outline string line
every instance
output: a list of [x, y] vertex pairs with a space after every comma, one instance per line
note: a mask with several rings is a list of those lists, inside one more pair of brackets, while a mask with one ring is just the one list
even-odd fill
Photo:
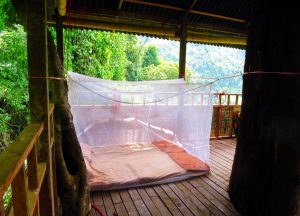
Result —
[[41, 79], [56, 80], [65, 80], [65, 78], [58, 77], [46, 76], [45, 77], [39, 76], [30, 76], [27, 78], [32, 79]]
[[244, 76], [253, 75], [286, 75], [295, 76], [300, 75], [300, 73], [292, 72], [270, 72], [258, 71], [255, 71], [251, 72], [246, 72], [243, 74]]

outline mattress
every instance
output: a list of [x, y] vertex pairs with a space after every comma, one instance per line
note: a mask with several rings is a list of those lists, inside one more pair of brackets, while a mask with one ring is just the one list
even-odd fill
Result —
[[204, 174], [209, 172], [209, 166], [199, 159], [191, 155], [183, 149], [169, 142], [162, 141], [149, 144], [134, 144], [118, 145], [99, 147], [93, 147], [85, 144], [81, 144], [82, 150], [88, 173], [88, 182], [91, 191], [100, 190], [122, 189], [126, 188], [151, 185], [166, 183], [182, 180], [190, 177]]

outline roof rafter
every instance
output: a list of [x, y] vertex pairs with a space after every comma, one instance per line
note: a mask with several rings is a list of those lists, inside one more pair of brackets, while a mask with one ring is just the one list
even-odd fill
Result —
[[[91, 20], [109, 22], [113, 23], [114, 22], [118, 22], [121, 20], [129, 24], [136, 22], [140, 22], [141, 27], [147, 25], [145, 24], [154, 25], [170, 26], [177, 27], [182, 24], [177, 20], [169, 19], [163, 19], [163, 25], [161, 19], [156, 19], [155, 17], [151, 17], [143, 15], [128, 13], [129, 12], [106, 10], [102, 10], [95, 13], [88, 12], [82, 13], [78, 13], [68, 12], [66, 15], [66, 19], [65, 26], [75, 18], [79, 18], [83, 20]], [[228, 27], [217, 26], [212, 24], [196, 23], [187, 23], [187, 27], [190, 29], [195, 29], [210, 30], [208, 31], [227, 33], [235, 35], [241, 35], [245, 36], [249, 33], [245, 30], [241, 30], [236, 28]], [[117, 20], [114, 19], [117, 18]]]
[[187, 11], [186, 10], [185, 16], [189, 16], [188, 15], [198, 0], [194, 0]]
[[[158, 3], [148, 2], [141, 0], [122, 0], [125, 2], [139, 4], [150, 6], [163, 8], [173, 10], [179, 11], [186, 12], [186, 9], [179, 7], [167, 5], [162, 4]], [[221, 15], [207, 12], [195, 10], [190, 9], [192, 10], [189, 10], [189, 13], [191, 13], [205, 16], [212, 17], [225, 20], [242, 23], [246, 23], [247, 21], [242, 19], [234, 18]]]
[[120, 10], [122, 8], [123, 0], [119, 0], [118, 6], [118, 10]]

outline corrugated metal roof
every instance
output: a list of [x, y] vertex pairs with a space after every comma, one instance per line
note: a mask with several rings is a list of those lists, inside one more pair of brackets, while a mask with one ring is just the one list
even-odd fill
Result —
[[[76, 15], [77, 23], [81, 20], [85, 23], [89, 21], [94, 22], [103, 22], [108, 25], [111, 23], [120, 28], [124, 25], [124, 29], [114, 29], [118, 31], [126, 32], [126, 25], [133, 25], [127, 32], [131, 33], [133, 32], [129, 30], [137, 26], [139, 29], [144, 27], [148, 28], [152, 26], [156, 28], [161, 28], [162, 34], [159, 33], [151, 34], [151, 29], [140, 33], [135, 31], [133, 33], [147, 36], [163, 38], [170, 38], [163, 34], [164, 29], [170, 31], [175, 28], [175, 34], [172, 40], [178, 37], [183, 18], [187, 24], [187, 34], [202, 34], [205, 36], [213, 34], [217, 37], [224, 37], [228, 38], [232, 37], [233, 40], [238, 37], [246, 40], [247, 35], [246, 26], [250, 15], [251, 1], [247, 0], [199, 0], [195, 2], [192, 0], [106, 0], [69, 0], [67, 4], [67, 16], [66, 20], [71, 20]], [[227, 43], [224, 44], [212, 42], [211, 44], [217, 44], [226, 46], [242, 48], [246, 45]], [[202, 42], [209, 44], [209, 42]], [[86, 27], [89, 28], [88, 24]], [[86, 24], [80, 26], [82, 27]]]

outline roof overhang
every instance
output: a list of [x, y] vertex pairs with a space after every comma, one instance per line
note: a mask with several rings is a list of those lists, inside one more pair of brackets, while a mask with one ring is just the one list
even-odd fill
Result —
[[[245, 48], [248, 34], [246, 29], [247, 23], [249, 5], [247, 0], [228, 0], [227, 6], [224, 6], [224, 2], [208, 0], [197, 1], [197, 0], [182, 1], [178, 0], [165, 0], [161, 1], [155, 0], [102, 0], [97, 1], [93, 0], [87, 0], [83, 1], [79, 0], [57, 0], [56, 4], [60, 15], [63, 16], [63, 25], [66, 29], [71, 27], [95, 29], [130, 33], [174, 40], [179, 40], [182, 23], [186, 23], [186, 33], [188, 42], [204, 43], [241, 48]], [[232, 9], [235, 8], [239, 13]], [[53, 19], [48, 22], [54, 22]]]

